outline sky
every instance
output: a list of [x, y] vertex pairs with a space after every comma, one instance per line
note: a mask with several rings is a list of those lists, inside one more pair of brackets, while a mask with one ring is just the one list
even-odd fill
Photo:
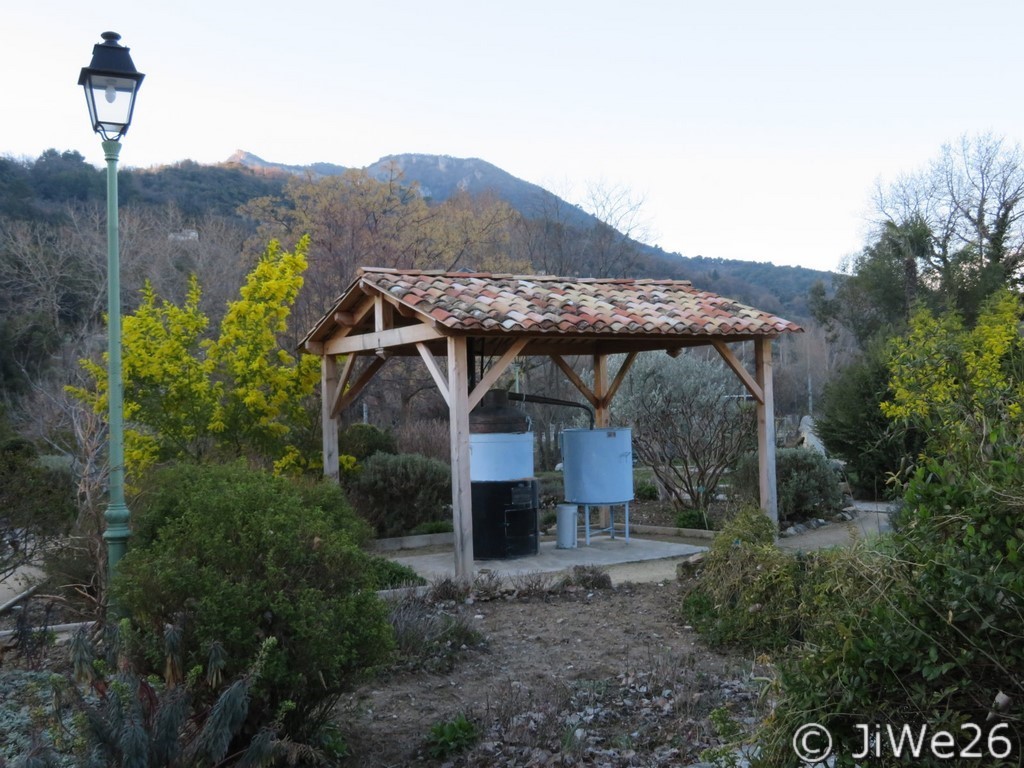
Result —
[[361, 0], [295, 0], [268, 2], [205, 0], [86, 2], [82, 0], [1, 0], [5, 34], [0, 61], [6, 85], [0, 122], [0, 155], [33, 160], [48, 148], [77, 151], [99, 168], [104, 164], [99, 137], [92, 133], [78, 76], [104, 30], [119, 32], [144, 80], [121, 152], [121, 166], [144, 168], [187, 160], [216, 164], [240, 148], [273, 162], [364, 167], [389, 154], [420, 153], [479, 158], [585, 206], [594, 189], [623, 192], [638, 208], [647, 242], [681, 254], [836, 269], [870, 239], [873, 190], [926, 167], [947, 143], [989, 132], [1015, 145], [1024, 139], [1022, 0], [775, 0], [615, 0]]

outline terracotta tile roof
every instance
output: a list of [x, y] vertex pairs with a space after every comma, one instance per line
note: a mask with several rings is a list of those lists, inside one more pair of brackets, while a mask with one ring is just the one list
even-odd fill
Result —
[[423, 314], [429, 316], [448, 329], [461, 332], [590, 335], [632, 335], [733, 336], [772, 335], [803, 330], [798, 326], [781, 318], [709, 292], [697, 290], [688, 281], [643, 279], [575, 279], [547, 276], [522, 276], [480, 273], [475, 274], [364, 268], [352, 290], [369, 285]]

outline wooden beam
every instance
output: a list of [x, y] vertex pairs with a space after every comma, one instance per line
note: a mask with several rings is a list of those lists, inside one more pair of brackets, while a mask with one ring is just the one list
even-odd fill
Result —
[[394, 301], [394, 306], [400, 316], [407, 319], [416, 317], [417, 313], [413, 308], [400, 302]]
[[610, 427], [610, 414], [606, 397], [608, 389], [607, 372], [607, 355], [597, 353], [593, 358], [595, 407], [595, 426], [600, 427]]
[[436, 360], [431, 352], [424, 343], [417, 343], [415, 346], [437, 386], [439, 391], [446, 403], [450, 406], [451, 403], [448, 382], [444, 374], [441, 370]]
[[595, 409], [599, 407], [599, 401], [595, 394], [561, 356], [557, 355], [549, 355], [550, 359], [559, 367], [569, 380]]
[[324, 344], [325, 354], [347, 354], [355, 352], [362, 352], [407, 345], [411, 346], [419, 342], [435, 340], [445, 337], [441, 333], [429, 325], [423, 324], [419, 324], [386, 330], [377, 331], [331, 339]]
[[385, 302], [384, 297], [380, 294], [374, 295], [374, 327], [375, 331], [379, 332], [391, 329], [393, 326], [393, 314], [391, 304]]
[[634, 351], [629, 353], [623, 362], [610, 385], [604, 398], [606, 406], [610, 407], [611, 403], [624, 380], [626, 375], [639, 353]]
[[351, 354], [346, 357], [344, 366], [335, 384], [335, 388], [331, 400], [331, 414], [335, 419], [341, 411], [341, 401], [354, 371], [355, 365], [359, 355]]
[[[610, 409], [608, 403], [607, 354], [594, 354], [593, 359], [594, 383], [594, 393], [596, 401], [595, 410], [595, 428], [606, 428], [610, 426]], [[603, 529], [610, 527], [610, 506], [603, 505], [597, 507], [599, 518], [599, 527]]]
[[473, 575], [473, 538], [469, 435], [469, 418], [468, 395], [469, 373], [467, 343], [466, 337], [448, 337], [448, 367], [451, 465], [452, 471], [452, 506], [454, 537], [454, 557], [455, 575], [457, 579], [471, 579]]
[[369, 363], [356, 380], [344, 393], [338, 402], [338, 412], [345, 409], [355, 400], [384, 364], [387, 360], [375, 356], [371, 358]]
[[331, 338], [339, 338], [347, 335], [367, 317], [374, 308], [374, 301], [372, 297], [365, 297], [352, 311], [340, 312], [335, 313], [334, 319], [341, 328]]
[[713, 345], [725, 362], [741, 381], [747, 390], [759, 404], [764, 404], [764, 395], [763, 388], [749, 372], [743, 364], [736, 356], [730, 347], [720, 340], [715, 340]]
[[515, 340], [512, 345], [487, 372], [470, 395], [468, 403], [471, 411], [476, 406], [509, 366], [523, 350], [530, 341], [526, 337]]
[[339, 469], [338, 422], [336, 415], [333, 412], [333, 400], [338, 378], [337, 362], [335, 357], [327, 355], [321, 358], [321, 409], [322, 431], [322, 461], [324, 477], [338, 483], [340, 474]]
[[762, 510], [767, 514], [777, 528], [778, 522], [776, 469], [776, 440], [774, 416], [774, 406], [771, 338], [762, 338], [755, 341], [755, 365], [757, 382], [763, 393], [763, 401], [757, 404], [757, 423], [760, 502]]

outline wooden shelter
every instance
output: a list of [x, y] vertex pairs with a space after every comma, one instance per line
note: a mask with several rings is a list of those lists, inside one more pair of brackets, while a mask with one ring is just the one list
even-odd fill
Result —
[[[304, 351], [322, 356], [323, 465], [327, 476], [338, 478], [338, 418], [341, 411], [354, 401], [391, 356], [420, 356], [449, 407], [456, 576], [472, 576], [473, 549], [469, 452], [469, 414], [517, 357], [542, 355], [550, 358], [594, 408], [597, 427], [609, 426], [610, 405], [636, 356], [642, 352], [663, 351], [674, 357], [690, 346], [713, 345], [756, 402], [761, 506], [776, 522], [775, 447], [771, 344], [779, 334], [803, 330], [789, 321], [711, 293], [695, 289], [688, 281], [643, 279], [575, 279], [558, 277], [362, 268], [353, 283], [302, 340]], [[470, 392], [470, 355], [491, 357], [494, 362]], [[568, 362], [572, 356], [589, 356], [593, 365], [593, 384], [589, 386]], [[753, 341], [756, 361], [753, 373], [744, 366], [730, 345]], [[626, 355], [614, 375], [608, 368], [609, 356]]]

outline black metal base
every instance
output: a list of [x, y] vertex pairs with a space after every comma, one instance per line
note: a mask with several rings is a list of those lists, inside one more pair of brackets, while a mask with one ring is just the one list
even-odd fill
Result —
[[539, 482], [533, 478], [520, 480], [475, 482], [471, 483], [474, 559], [506, 559], [534, 555], [539, 552]]

